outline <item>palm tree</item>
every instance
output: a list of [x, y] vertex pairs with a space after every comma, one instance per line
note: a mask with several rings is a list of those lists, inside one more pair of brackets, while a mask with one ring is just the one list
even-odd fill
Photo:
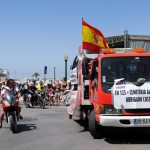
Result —
[[41, 75], [37, 72], [36, 72], [31, 76], [36, 78], [40, 76]]

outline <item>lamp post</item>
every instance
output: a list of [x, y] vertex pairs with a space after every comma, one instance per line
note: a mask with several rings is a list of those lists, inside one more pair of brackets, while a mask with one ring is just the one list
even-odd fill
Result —
[[66, 55], [64, 56], [65, 66], [65, 79], [67, 82], [67, 67], [68, 55]]

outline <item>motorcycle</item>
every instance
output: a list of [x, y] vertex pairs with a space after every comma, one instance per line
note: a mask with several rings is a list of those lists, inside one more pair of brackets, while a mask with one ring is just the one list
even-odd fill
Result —
[[23, 98], [23, 102], [26, 107], [27, 108], [31, 108], [33, 106], [39, 106], [44, 109], [46, 104], [46, 101], [44, 97], [40, 94], [35, 91], [35, 92], [32, 93], [32, 95], [29, 93], [24, 94]]
[[45, 93], [38, 93], [38, 97], [40, 101], [39, 100], [40, 104], [39, 102], [40, 106], [41, 107], [44, 109], [47, 104], [47, 100], [48, 101], [46, 96]]
[[23, 99], [23, 102], [27, 109], [28, 107], [29, 109], [30, 100], [29, 93], [27, 89], [23, 89], [25, 90], [21, 90], [20, 92]]
[[15, 96], [8, 90], [7, 89], [5, 93], [2, 97], [3, 101], [2, 100], [2, 105], [4, 112], [4, 113], [6, 117], [6, 122], [9, 123], [9, 127], [12, 132], [15, 133], [17, 132], [17, 123], [19, 119], [20, 115], [20, 112], [19, 101], [17, 101], [16, 96]]

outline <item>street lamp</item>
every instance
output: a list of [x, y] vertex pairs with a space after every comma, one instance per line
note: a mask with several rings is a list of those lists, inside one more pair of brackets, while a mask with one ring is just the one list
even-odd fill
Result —
[[68, 55], [66, 55], [64, 56], [65, 66], [65, 79], [67, 82], [67, 67]]

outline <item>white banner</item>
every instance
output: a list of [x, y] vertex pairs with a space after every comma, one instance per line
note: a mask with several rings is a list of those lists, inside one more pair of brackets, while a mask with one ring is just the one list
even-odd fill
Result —
[[72, 85], [75, 84], [77, 84], [77, 68], [74, 68], [72, 71], [71, 75], [70, 76], [70, 81]]
[[135, 84], [128, 82], [130, 83], [125, 83], [118, 85], [115, 83], [111, 90], [112, 91], [113, 101], [114, 107], [117, 109], [122, 109], [122, 106], [125, 109], [135, 109], [146, 108], [150, 108], [150, 82], [146, 82], [141, 86], [136, 86]]

